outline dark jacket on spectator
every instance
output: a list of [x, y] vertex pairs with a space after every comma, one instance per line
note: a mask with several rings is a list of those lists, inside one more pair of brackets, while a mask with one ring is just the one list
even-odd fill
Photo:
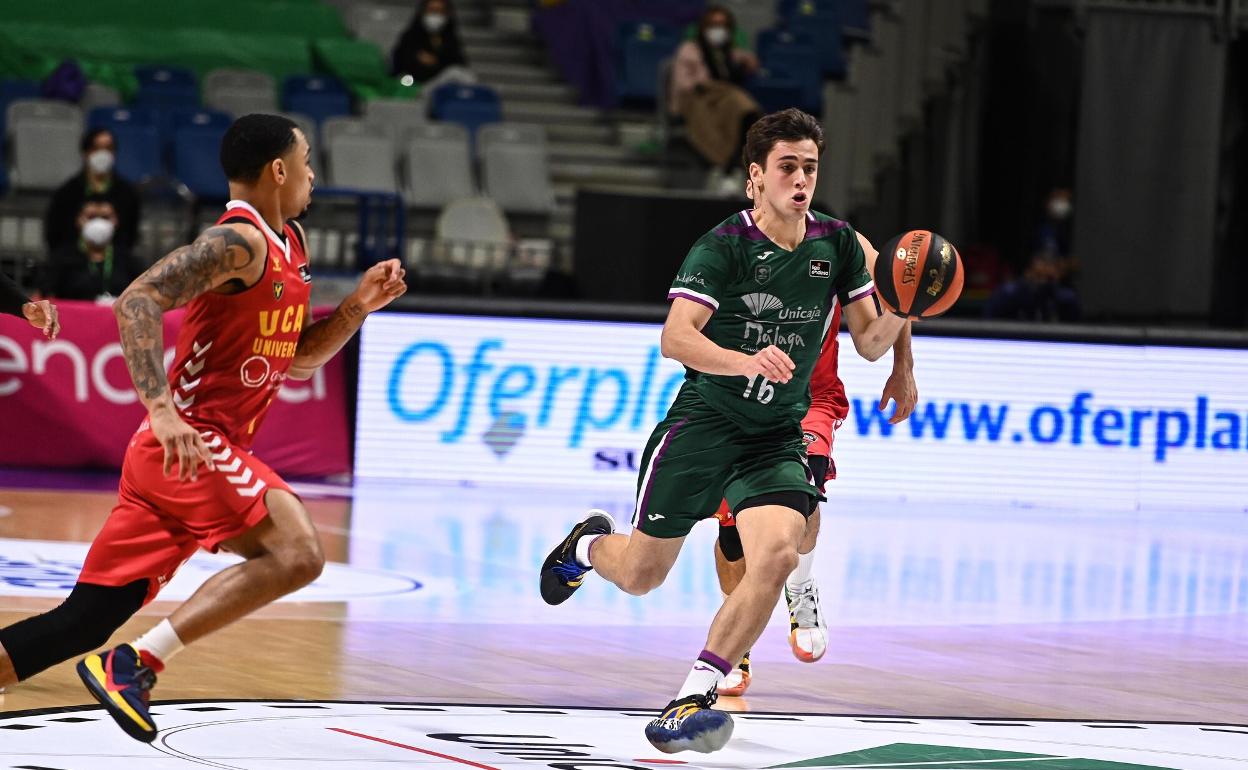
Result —
[[95, 300], [102, 294], [118, 297], [140, 273], [138, 267], [129, 250], [116, 245], [107, 247], [110, 253], [103, 262], [91, 262], [86, 249], [78, 240], [62, 244], [52, 251], [47, 276], [46, 293], [61, 299]]
[[79, 236], [76, 220], [86, 200], [106, 201], [112, 205], [117, 217], [117, 227], [113, 243], [121, 250], [131, 253], [138, 238], [138, 225], [140, 217], [140, 197], [136, 188], [128, 181], [114, 173], [110, 184], [105, 190], [88, 192], [85, 172], [80, 172], [65, 183], [53, 193], [47, 212], [44, 225], [44, 236], [50, 255], [66, 243], [76, 244]]
[[[416, 82], [423, 83], [428, 81], [450, 66], [468, 66], [459, 34], [457, 22], [453, 13], [448, 15], [447, 23], [438, 33], [430, 33], [423, 24], [423, 3], [421, 11], [417, 13], [395, 46], [392, 58], [392, 74], [397, 75], [410, 74]], [[430, 66], [420, 62], [418, 54], [423, 51], [432, 54], [437, 60], [436, 65]]]

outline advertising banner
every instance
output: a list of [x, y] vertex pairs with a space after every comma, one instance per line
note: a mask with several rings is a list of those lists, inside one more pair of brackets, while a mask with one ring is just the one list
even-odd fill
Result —
[[[859, 357], [843, 332], [840, 367], [851, 409], [835, 440], [836, 491], [920, 499], [988, 499], [1047, 504], [1093, 504], [1117, 508], [1248, 506], [1248, 351], [1219, 349], [917, 337], [913, 346], [920, 402], [911, 420], [892, 427], [877, 402], [891, 366], [889, 354], [874, 364]], [[680, 387], [684, 369], [659, 353], [659, 325], [648, 324], [381, 313], [369, 318], [363, 330], [356, 444], [356, 474], [363, 477], [632, 490], [644, 442]]]
[[[57, 302], [62, 330], [55, 341], [16, 318], [6, 318], [0, 326], [0, 465], [32, 467], [80, 467], [119, 468], [129, 439], [146, 413], [131, 383], [119, 341], [117, 323], [110, 307], [84, 302]], [[259, 432], [254, 453], [279, 472], [294, 476], [321, 476], [350, 471], [343, 360], [339, 356], [306, 382], [286, 381]], [[176, 337], [184, 312], [178, 311], [165, 315], [164, 334], [166, 367], [172, 363]]]

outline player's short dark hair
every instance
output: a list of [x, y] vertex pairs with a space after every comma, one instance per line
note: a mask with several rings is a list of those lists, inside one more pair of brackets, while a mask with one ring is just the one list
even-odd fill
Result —
[[[106, 134], [112, 135], [110, 129], [97, 127], [89, 130], [84, 133], [80, 141], [80, 150], [85, 153], [89, 151], [99, 136]], [[114, 144], [116, 144], [116, 137], [113, 136]]]
[[220, 151], [220, 163], [228, 180], [249, 183], [256, 181], [267, 164], [289, 151], [297, 143], [294, 131], [298, 126], [291, 119], [282, 116], [269, 114], [248, 114], [236, 119], [223, 136]]
[[795, 142], [808, 139], [814, 141], [821, 154], [825, 146], [824, 132], [820, 122], [813, 116], [796, 108], [790, 108], [785, 110], [769, 114], [756, 121], [748, 130], [742, 154], [743, 164], [748, 171], [751, 163], [757, 163], [764, 168], [767, 156], [778, 142], [783, 141]]

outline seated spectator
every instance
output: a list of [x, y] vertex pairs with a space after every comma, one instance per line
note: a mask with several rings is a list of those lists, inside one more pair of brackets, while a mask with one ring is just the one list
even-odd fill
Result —
[[115, 240], [118, 219], [113, 207], [105, 201], [88, 201], [83, 207], [76, 222], [76, 236], [74, 240], [63, 243], [51, 252], [46, 287], [47, 294], [62, 299], [91, 300], [109, 302], [120, 294], [140, 272], [129, 250]]
[[140, 198], [135, 186], [115, 173], [114, 166], [116, 144], [113, 135], [107, 129], [94, 129], [85, 134], [81, 143], [84, 167], [82, 171], [67, 181], [53, 193], [45, 216], [44, 237], [50, 254], [67, 244], [76, 244], [79, 237], [79, 221], [85, 204], [89, 201], [103, 201], [111, 205], [116, 227], [112, 243], [128, 252], [133, 250], [137, 239], [140, 216]]
[[[731, 11], [718, 6], [711, 6], [704, 13], [698, 25], [696, 38], [685, 42], [677, 49], [672, 71], [668, 111], [685, 119], [690, 143], [716, 171], [732, 173], [738, 169], [746, 133], [750, 125], [761, 116], [761, 107], [743, 88], [746, 81], [758, 68], [758, 61], [753, 53], [735, 47], [736, 23]], [[739, 179], [730, 179], [733, 191], [740, 190]]]
[[1023, 275], [1001, 285], [994, 291], [985, 307], [985, 316], [994, 319], [1051, 322], [1073, 322], [1080, 319], [1080, 307], [1075, 290], [1062, 285], [1062, 267], [1059, 261], [1044, 252], [1034, 254]]
[[1070, 189], [1064, 188], [1054, 188], [1050, 193], [1045, 208], [1045, 214], [1037, 230], [1033, 248], [1039, 253], [1045, 254], [1056, 260], [1062, 273], [1061, 285], [1073, 288], [1074, 282], [1079, 266], [1071, 248], [1073, 226], [1072, 221], [1073, 206]]
[[467, 62], [463, 49], [453, 11], [449, 0], [422, 0], [416, 15], [397, 43], [392, 56], [392, 74], [399, 76], [410, 76], [417, 82], [424, 84], [450, 67], [466, 67]]

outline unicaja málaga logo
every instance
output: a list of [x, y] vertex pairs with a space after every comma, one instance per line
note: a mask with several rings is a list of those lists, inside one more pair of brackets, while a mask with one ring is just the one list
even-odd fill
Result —
[[756, 318], [765, 312], [778, 309], [782, 309], [784, 305], [782, 301], [776, 297], [772, 295], [764, 293], [753, 293], [742, 296], [742, 299], [749, 310]]

